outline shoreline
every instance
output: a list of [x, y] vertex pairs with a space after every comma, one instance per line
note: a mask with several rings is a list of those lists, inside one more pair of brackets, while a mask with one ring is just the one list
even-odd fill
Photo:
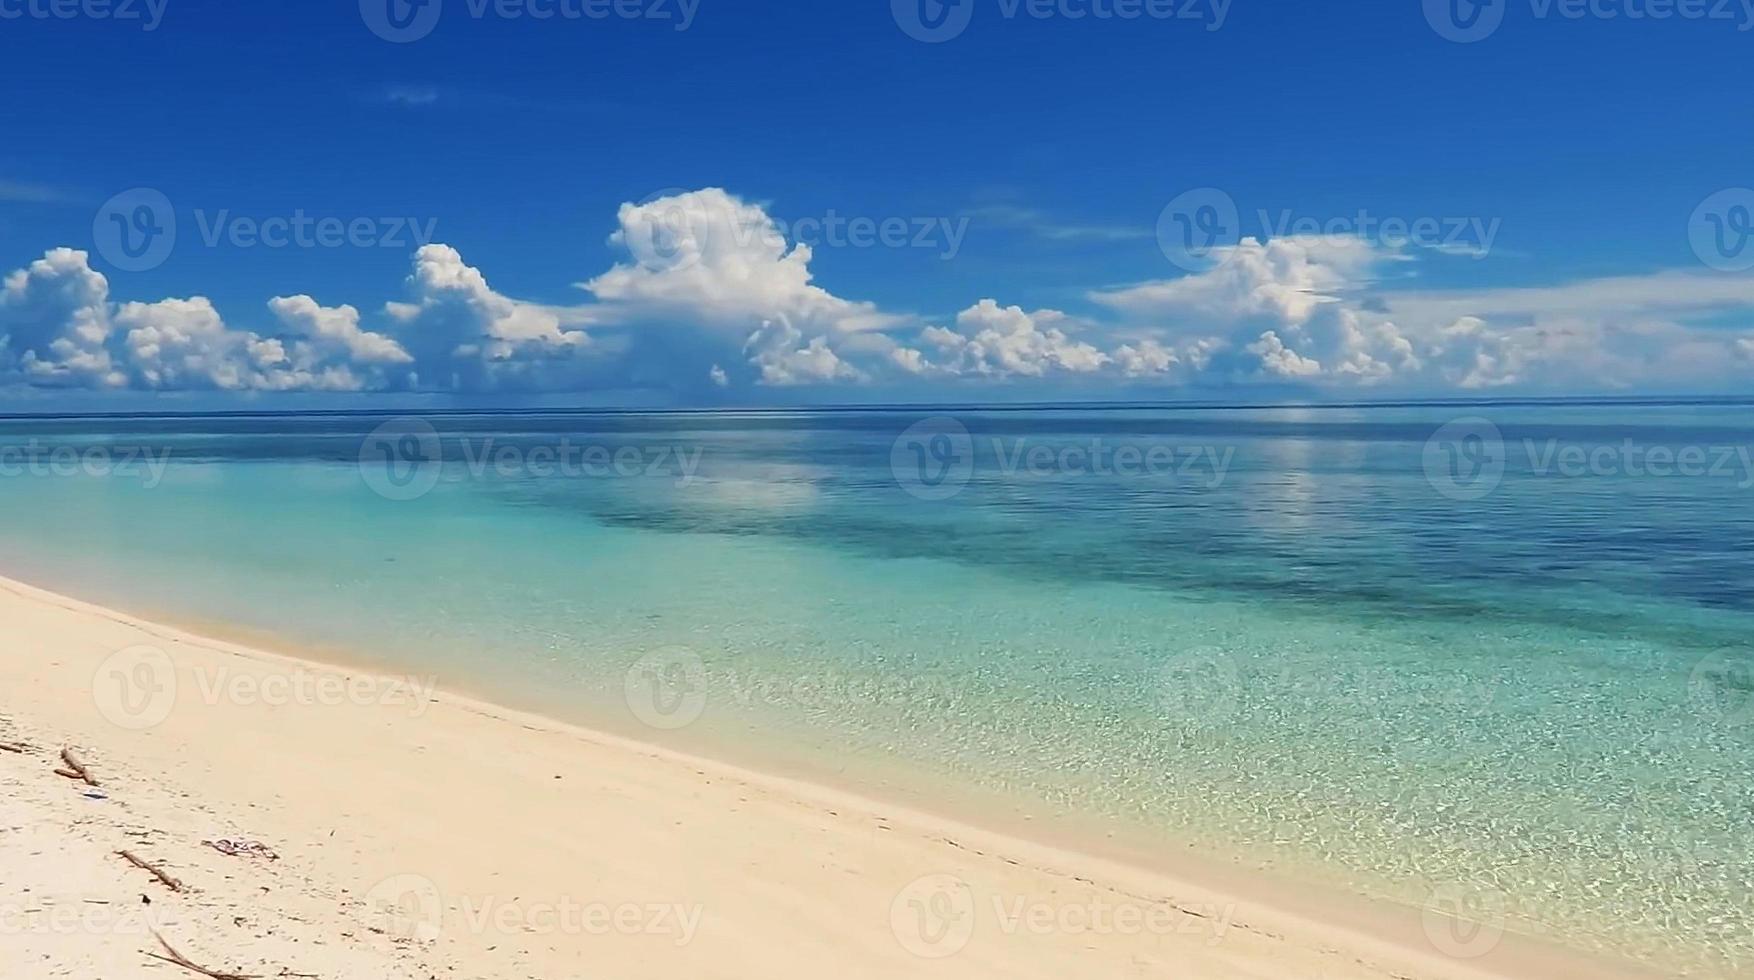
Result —
[[[0, 577], [0, 606], [9, 621], [54, 625], [30, 635], [53, 645], [51, 666], [0, 663], [0, 675], [14, 691], [59, 681], [60, 697], [39, 701], [38, 711], [95, 757], [138, 752], [160, 766], [202, 767], [206, 775], [175, 772], [205, 799], [232, 790], [252, 810], [281, 795], [271, 779], [256, 783], [257, 793], [212, 774], [237, 771], [230, 731], [274, 762], [320, 772], [332, 763], [300, 737], [358, 748], [342, 786], [369, 789], [374, 768], [406, 766], [403, 790], [445, 806], [459, 802], [442, 790], [451, 780], [498, 784], [501, 791], [469, 799], [458, 831], [393, 794], [366, 808], [348, 794], [341, 808], [386, 836], [413, 820], [441, 855], [479, 842], [469, 827], [512, 825], [478, 850], [492, 851], [520, 835], [515, 825], [590, 866], [616, 869], [619, 879], [668, 881], [668, 889], [633, 888], [628, 894], [680, 893], [710, 927], [716, 912], [737, 921], [737, 929], [701, 932], [666, 957], [652, 935], [611, 937], [631, 975], [671, 975], [686, 964], [763, 963], [751, 952], [794, 942], [801, 927], [820, 939], [821, 964], [849, 975], [1053, 975], [1055, 963], [1110, 957], [1125, 972], [1153, 959], [1198, 976], [1256, 975], [1231, 969], [1246, 962], [1272, 976], [1319, 967], [1323, 977], [1654, 977], [1504, 931], [1477, 958], [1474, 930], [1437, 931], [1421, 910], [1300, 890], [1239, 867], [1220, 875], [1222, 861], [1190, 879], [1140, 855], [1090, 853], [907, 805], [895, 805], [843, 789], [442, 691], [412, 712], [382, 703], [264, 705], [180, 697], [162, 722], [133, 732], [104, 720], [91, 693], [95, 667], [131, 642], [164, 645], [179, 672], [235, 672], [259, 678], [290, 669], [350, 682], [384, 681], [385, 666], [351, 667], [214, 639]], [[919, 898], [906, 893], [923, 879], [952, 879], [951, 899], [973, 901], [975, 933], [947, 956], [939, 944], [926, 950], [890, 913]], [[475, 976], [497, 976], [467, 940], [483, 939], [477, 918], [458, 941], [450, 927], [459, 910], [447, 902], [441, 915], [420, 917], [399, 950], [417, 953], [450, 946]], [[429, 854], [413, 863], [422, 882], [444, 880], [443, 895], [490, 895], [503, 872], [493, 863], [471, 874], [443, 864], [474, 865], [484, 854], [437, 858]], [[607, 804], [631, 836], [689, 855], [626, 864], [620, 840], [581, 841], [568, 832]], [[1123, 935], [1068, 928], [1067, 909], [1104, 909], [1177, 917], [1173, 928]], [[498, 885], [525, 894], [566, 884], [544, 879], [545, 851], [518, 860], [530, 877]], [[862, 859], [824, 879], [811, 854], [796, 854], [800, 841], [821, 841], [827, 855], [858, 854]], [[650, 839], [655, 815], [682, 809], [706, 822]], [[406, 752], [370, 748], [386, 732], [420, 755], [442, 741], [452, 752], [412, 765]], [[1004, 908], [1047, 911], [1048, 931], [1004, 927]], [[748, 896], [778, 892], [791, 917], [753, 914]], [[838, 913], [814, 908], [819, 891], [852, 888]], [[173, 732], [184, 737], [175, 760], [149, 751]], [[288, 814], [309, 822], [332, 817], [321, 805]], [[867, 880], [880, 868], [887, 882], [849, 886], [841, 876]], [[587, 755], [598, 764], [577, 775], [564, 769]], [[562, 941], [548, 951], [561, 959], [579, 952]], [[1065, 891], [1094, 890], [1092, 900], [1067, 901]], [[539, 754], [543, 779], [520, 756]], [[760, 808], [763, 819], [725, 814]], [[765, 860], [776, 866], [739, 877]], [[357, 879], [345, 892], [372, 891]], [[709, 793], [717, 804], [695, 813]], [[604, 785], [577, 793], [593, 777]]]

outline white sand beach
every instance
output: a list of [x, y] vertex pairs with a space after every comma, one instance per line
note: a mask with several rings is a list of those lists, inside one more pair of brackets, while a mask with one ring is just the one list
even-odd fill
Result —
[[[398, 681], [202, 638], [0, 579], [0, 741], [24, 748], [0, 754], [0, 977], [198, 977], [162, 946], [215, 975], [341, 978], [1008, 978], [1437, 978], [1611, 976], [1610, 971], [1463, 926], [1434, 931], [1430, 915], [1387, 917], [1379, 930], [1325, 922], [1254, 896], [1245, 900], [1146, 870], [1037, 844], [835, 791], [608, 736]], [[56, 775], [66, 748], [97, 784]], [[124, 850], [176, 881], [180, 891], [117, 854]], [[263, 845], [229, 855], [223, 842]]]

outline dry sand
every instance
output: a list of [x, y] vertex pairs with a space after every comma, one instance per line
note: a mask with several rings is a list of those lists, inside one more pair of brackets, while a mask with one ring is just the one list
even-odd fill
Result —
[[[153, 932], [207, 970], [268, 978], [859, 978], [1427, 978], [1607, 976], [1604, 971], [1514, 950], [1494, 937], [1411, 914], [1404, 929], [1375, 931], [1319, 922], [1258, 898], [1238, 899], [1149, 871], [1059, 850], [784, 778], [767, 776], [362, 673], [212, 641], [0, 579], [0, 742], [26, 742], [26, 753], [0, 752], [0, 977], [164, 978], [200, 975], [147, 954], [164, 952]], [[99, 786], [55, 775], [62, 748], [71, 747]], [[259, 840], [277, 855], [225, 855], [203, 841]], [[124, 848], [182, 883], [179, 892], [116, 855]]]

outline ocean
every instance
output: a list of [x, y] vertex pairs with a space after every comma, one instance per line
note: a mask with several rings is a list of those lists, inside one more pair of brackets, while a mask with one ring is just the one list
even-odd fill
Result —
[[1439, 902], [1567, 945], [1683, 969], [1754, 970], [1754, 421], [1747, 406], [1720, 404], [1489, 404], [1273, 408], [939, 408], [649, 413], [576, 412], [0, 419], [0, 573], [114, 606], [187, 623], [227, 624], [299, 649], [338, 651], [574, 721], [905, 788], [954, 787], [1027, 813], [1070, 815], [1173, 853], [1195, 847], [1240, 865], [1424, 907]]

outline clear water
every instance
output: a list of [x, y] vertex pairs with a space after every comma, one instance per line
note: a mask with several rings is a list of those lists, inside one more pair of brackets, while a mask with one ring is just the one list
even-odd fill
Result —
[[[375, 417], [0, 421], [0, 448], [147, 446], [173, 455], [164, 476], [7, 470], [0, 478], [0, 571], [106, 601], [245, 625], [304, 643], [371, 651], [386, 662], [564, 714], [638, 724], [637, 701], [699, 711], [693, 730], [778, 743], [848, 766], [863, 760], [1121, 823], [1179, 846], [1190, 842], [1371, 894], [1418, 903], [1459, 890], [1504, 911], [1512, 928], [1681, 969], [1754, 971], [1754, 473], [1743, 463], [1754, 429], [1744, 406], [959, 412], [968, 443], [900, 435], [930, 412], [819, 412], [670, 415], [461, 415], [431, 419], [443, 433], [438, 485], [415, 500], [390, 499], [372, 489]], [[698, 471], [606, 476], [471, 468], [471, 452], [555, 445], [560, 439], [657, 457], [672, 448], [698, 459]], [[1480, 499], [1458, 499], [1426, 441], [1458, 414], [1489, 416], [1506, 442], [1503, 482]], [[1168, 471], [1093, 474], [1077, 458], [1009, 468], [1019, 448], [1169, 450]], [[1699, 448], [1706, 472], [1659, 477], [1625, 460], [1654, 448]], [[1591, 470], [1543, 468], [1547, 452], [1570, 447], [1608, 462]], [[942, 462], [973, 459], [961, 492]]]

